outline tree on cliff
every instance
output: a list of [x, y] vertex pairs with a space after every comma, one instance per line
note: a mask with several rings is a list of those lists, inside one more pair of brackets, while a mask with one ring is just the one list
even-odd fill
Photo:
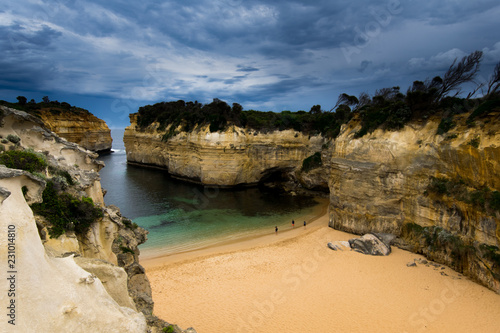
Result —
[[438, 86], [440, 86], [439, 93], [436, 100], [439, 101], [446, 96], [452, 91], [456, 91], [455, 97], [461, 92], [460, 86], [465, 83], [473, 81], [478, 72], [483, 53], [482, 51], [475, 51], [469, 55], [464, 57], [457, 64], [457, 59], [455, 59], [440, 82], [437, 76], [432, 82]]
[[494, 71], [488, 83], [488, 89], [486, 94], [488, 95], [492, 95], [500, 91], [500, 61], [495, 67]]
[[18, 96], [17, 98], [19, 106], [20, 105], [25, 105], [27, 102], [27, 98], [23, 96]]

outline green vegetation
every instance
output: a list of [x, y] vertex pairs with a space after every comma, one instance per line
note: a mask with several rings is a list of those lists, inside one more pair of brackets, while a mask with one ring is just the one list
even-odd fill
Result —
[[477, 149], [478, 148], [480, 143], [480, 138], [478, 137], [476, 137], [467, 142], [467, 144]]
[[475, 120], [476, 118], [489, 113], [490, 112], [496, 110], [500, 110], [500, 100], [499, 96], [495, 96], [495, 98], [494, 99], [490, 99], [483, 102], [471, 113], [467, 120], [469, 123]]
[[482, 253], [482, 256], [492, 261], [498, 266], [500, 267], [500, 250], [497, 246], [493, 246], [485, 244], [481, 244], [479, 247]]
[[403, 225], [402, 230], [402, 237], [414, 243], [416, 242], [421, 247], [430, 251], [427, 255], [434, 256], [433, 252], [441, 252], [449, 256], [452, 260], [452, 266], [459, 271], [463, 271], [469, 259], [475, 256], [489, 260], [494, 265], [490, 271], [498, 280], [500, 276], [497, 272], [500, 267], [500, 249], [496, 246], [489, 245], [484, 243], [473, 245], [464, 240], [460, 237], [438, 226], [423, 227], [414, 223], [408, 223]]
[[211, 132], [221, 131], [231, 125], [236, 125], [260, 131], [267, 131], [292, 129], [313, 135], [320, 133], [327, 137], [336, 137], [340, 131], [340, 126], [350, 119], [350, 109], [346, 107], [340, 108], [335, 113], [327, 112], [321, 112], [319, 105], [314, 106], [310, 112], [300, 111], [296, 112], [284, 111], [280, 113], [255, 111], [256, 110], [243, 111], [241, 105], [234, 103], [232, 108], [225, 102], [215, 98], [212, 103], [203, 105], [197, 102], [186, 102], [181, 100], [174, 102], [163, 102], [139, 108], [138, 125], [142, 130], [154, 122], [158, 122], [160, 130], [168, 129], [163, 138], [164, 142], [176, 134], [179, 126], [181, 131], [189, 131], [198, 126], [208, 125]]
[[48, 170], [53, 176], [53, 180], [61, 184], [64, 188], [75, 185], [76, 183], [69, 173], [68, 171], [61, 169], [57, 167], [49, 166]]
[[42, 109], [47, 110], [55, 114], [60, 114], [63, 112], [69, 112], [77, 114], [85, 113], [89, 113], [89, 111], [84, 109], [73, 106], [66, 102], [52, 101], [47, 97], [49, 96], [44, 96], [41, 102], [37, 103], [32, 99], [28, 102], [26, 97], [22, 96], [17, 96], [18, 103], [11, 103], [4, 100], [0, 100], [0, 105], [19, 110], [24, 111], [38, 117], [40, 116], [40, 112]]
[[123, 246], [119, 246], [120, 250], [124, 253], [129, 253], [133, 255], [136, 253], [131, 249], [127, 247]]
[[437, 133], [435, 134], [440, 135], [442, 135], [446, 133], [451, 129], [457, 125], [454, 122], [452, 117], [445, 117], [447, 118], [443, 118], [438, 126]]
[[129, 219], [127, 218], [123, 218], [122, 221], [125, 226], [126, 227], [130, 229], [135, 229], [139, 226], [137, 224], [133, 222]]
[[[234, 125], [265, 132], [269, 131], [291, 129], [310, 135], [320, 134], [328, 138], [334, 138], [339, 135], [341, 126], [353, 118], [360, 121], [362, 127], [354, 136], [359, 138], [379, 128], [386, 130], [399, 130], [412, 121], [424, 121], [431, 116], [439, 116], [443, 118], [436, 134], [443, 135], [455, 126], [454, 115], [474, 110], [470, 117], [472, 119], [485, 115], [492, 111], [497, 110], [500, 104], [500, 64], [495, 67], [495, 71], [487, 85], [488, 90], [484, 97], [475, 100], [471, 98], [483, 86], [479, 86], [465, 98], [457, 97], [462, 84], [473, 82], [478, 72], [482, 56], [482, 51], [475, 51], [460, 60], [456, 59], [442, 77], [438, 76], [424, 81], [415, 81], [405, 94], [401, 92], [399, 87], [383, 88], [376, 91], [373, 97], [363, 92], [357, 97], [342, 93], [334, 107], [329, 111], [322, 111], [320, 105], [314, 105], [309, 112], [301, 111], [264, 112], [253, 110], [244, 111], [240, 104], [235, 103], [231, 106], [217, 98], [211, 103], [203, 105], [197, 102], [186, 102], [182, 100], [148, 105], [139, 108], [137, 121], [139, 129], [144, 129], [156, 121], [159, 125], [159, 130], [167, 130], [163, 138], [165, 142], [181, 131], [189, 131], [198, 126], [208, 125], [211, 132], [221, 131], [229, 126]], [[478, 108], [474, 108], [477, 103], [481, 103]]]
[[12, 143], [16, 144], [20, 142], [21, 139], [18, 136], [10, 134], [7, 136], [7, 140], [11, 142]]
[[428, 79], [424, 81], [414, 81], [412, 86], [407, 91], [405, 96], [399, 91], [399, 87], [378, 89], [373, 98], [363, 93], [358, 100], [356, 110], [360, 116], [362, 128], [355, 136], [359, 138], [376, 129], [395, 130], [399, 129], [409, 122], [415, 120], [424, 120], [433, 115], [445, 115], [438, 128], [437, 134], [443, 135], [455, 126], [453, 115], [471, 111], [477, 101], [483, 104], [476, 108], [469, 118], [470, 122], [477, 117], [487, 114], [500, 106], [499, 90], [500, 84], [500, 62], [495, 69], [494, 75], [489, 79], [487, 96], [474, 101], [470, 98], [483, 86], [479, 86], [465, 98], [459, 98], [455, 96], [449, 96], [453, 91], [460, 92], [460, 86], [465, 83], [473, 81], [478, 72], [482, 56], [482, 51], [476, 51], [464, 57], [459, 61], [455, 60], [443, 76], [436, 76], [432, 80]]
[[319, 167], [322, 165], [321, 152], [316, 152], [316, 153], [304, 159], [302, 166], [302, 171], [307, 172], [311, 170]]
[[449, 254], [453, 261], [453, 266], [459, 270], [463, 269], [462, 264], [465, 259], [471, 255], [475, 255], [475, 248], [471, 245], [466, 243], [461, 237], [454, 235], [448, 231], [438, 226], [424, 227], [414, 223], [408, 223], [402, 226], [402, 236], [407, 239], [419, 242], [423, 247], [427, 248], [433, 252], [438, 251], [442, 251]]
[[7, 151], [0, 154], [0, 164], [4, 164], [7, 168], [19, 169], [27, 171], [31, 173], [43, 171], [48, 165], [43, 155], [39, 154], [30, 151], [10, 150], [12, 151]]
[[31, 206], [34, 213], [45, 217], [51, 225], [49, 232], [51, 238], [57, 238], [65, 232], [74, 230], [76, 234], [82, 235], [86, 233], [91, 225], [98, 219], [103, 217], [102, 209], [95, 207], [91, 198], [84, 197], [79, 199], [67, 193], [62, 193], [58, 184], [52, 181], [48, 181], [47, 185], [42, 195], [43, 203], [36, 203]]
[[174, 328], [173, 325], [169, 325], [169, 326], [163, 328], [162, 331], [163, 332], [168, 333], [172, 333], [174, 332]]
[[494, 215], [495, 213], [500, 211], [500, 192], [494, 191], [485, 186], [479, 188], [475, 188], [461, 179], [449, 179], [442, 177], [431, 177], [430, 181], [425, 194], [433, 194], [439, 196], [448, 196], [458, 201], [464, 202], [472, 205], [478, 209], [485, 211], [491, 215]]

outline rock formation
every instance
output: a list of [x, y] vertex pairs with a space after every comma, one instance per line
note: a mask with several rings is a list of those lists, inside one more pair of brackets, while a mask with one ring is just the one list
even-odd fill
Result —
[[359, 238], [354, 238], [349, 240], [349, 245], [352, 250], [365, 254], [370, 255], [376, 255], [385, 256], [391, 254], [391, 249], [390, 242], [384, 237], [379, 236], [375, 234], [366, 234]]
[[[467, 122], [468, 113], [454, 115], [455, 127], [443, 135], [436, 135], [441, 118], [434, 116], [424, 120], [411, 122], [398, 131], [376, 130], [359, 138], [354, 137], [361, 129], [360, 119], [356, 116], [348, 123], [342, 126], [339, 136], [331, 142], [320, 136], [309, 136], [290, 130], [261, 133], [251, 129], [231, 126], [225, 131], [210, 133], [207, 127], [177, 134], [166, 141], [162, 140], [168, 129], [157, 131], [158, 124], [154, 123], [144, 130], [137, 129], [137, 114], [131, 115], [131, 125], [126, 129], [124, 138], [128, 162], [164, 168], [175, 176], [208, 185], [230, 186], [256, 183], [270, 176], [284, 175], [304, 188], [330, 190], [330, 227], [357, 234], [376, 233], [390, 233], [397, 236], [396, 245], [412, 251], [425, 254], [431, 259], [450, 266], [500, 293], [500, 212], [494, 206], [500, 192], [500, 125], [498, 112], [493, 111], [471, 122]], [[321, 165], [307, 171], [302, 170], [303, 161], [317, 152], [321, 157]]]
[[[13, 270], [15, 293], [8, 299], [2, 295], [2, 301], [15, 303], [15, 327], [20, 332], [36, 331], [45, 332], [61, 332], [65, 331], [84, 332], [158, 332], [169, 324], [153, 316], [153, 303], [148, 279], [139, 263], [139, 245], [145, 241], [147, 232], [121, 216], [118, 207], [105, 206], [98, 171], [105, 165], [95, 159], [97, 155], [48, 131], [41, 120], [26, 113], [0, 106], [2, 148], [8, 150], [30, 150], [35, 154], [43, 155], [49, 167], [35, 175], [26, 171], [10, 169], [0, 164], [0, 226], [4, 231], [4, 237], [0, 238], [0, 261], [6, 264], [10, 249], [14, 251], [16, 259]], [[59, 178], [58, 183], [67, 183], [69, 178], [75, 183], [64, 190], [76, 198], [89, 197], [103, 212], [103, 216], [93, 223], [83, 235], [70, 230], [55, 238], [49, 238], [50, 223], [41, 216], [35, 216], [29, 205], [42, 201], [42, 193], [48, 182], [56, 179], [66, 174], [66, 180]], [[14, 241], [10, 242], [7, 236], [7, 230], [13, 230]], [[4, 290], [8, 290], [7, 280], [3, 279]], [[173, 332], [182, 332], [176, 326]]]
[[137, 130], [137, 114], [131, 114], [131, 125], [125, 129], [124, 139], [128, 162], [157, 167], [166, 169], [172, 176], [207, 185], [230, 186], [254, 184], [273, 177], [278, 177], [301, 168], [304, 159], [321, 150], [322, 146], [326, 141], [322, 136], [309, 136], [293, 130], [275, 131], [267, 133], [259, 133], [254, 130], [231, 126], [224, 131], [210, 133], [208, 125], [189, 132], [182, 132], [165, 141], [162, 140], [167, 130], [157, 131], [158, 124], [154, 123], [144, 130]]
[[92, 114], [86, 110], [81, 109], [77, 109], [77, 111], [67, 110], [56, 112], [43, 108], [40, 112], [40, 117], [47, 128], [71, 142], [77, 143], [84, 148], [96, 152], [103, 152], [110, 151], [112, 144], [112, 140], [110, 130], [105, 122]]
[[401, 237], [397, 243], [407, 249], [424, 254], [432, 260], [446, 264], [500, 293], [500, 253], [498, 249], [500, 242], [500, 212], [488, 211], [469, 202], [460, 200], [450, 191], [443, 190], [444, 195], [437, 195], [428, 189], [436, 178], [452, 184], [463, 184], [463, 190], [476, 194], [500, 191], [500, 124], [497, 113], [492, 113], [489, 117], [476, 121], [475, 126], [468, 126], [465, 121], [467, 113], [456, 117], [457, 126], [446, 135], [436, 135], [440, 119], [430, 119], [426, 122], [407, 125], [400, 131], [384, 131], [379, 129], [358, 139], [353, 136], [361, 128], [355, 120], [344, 126], [340, 135], [335, 141], [330, 162], [330, 227], [344, 231], [359, 234], [378, 232], [394, 234]]

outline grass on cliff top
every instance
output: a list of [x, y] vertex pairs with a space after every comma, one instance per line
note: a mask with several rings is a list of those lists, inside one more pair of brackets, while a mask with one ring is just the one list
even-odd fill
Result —
[[49, 232], [51, 238], [56, 238], [68, 231], [73, 231], [78, 235], [84, 235], [89, 229], [94, 222], [103, 217], [103, 211], [98, 207], [94, 206], [92, 199], [87, 197], [77, 198], [67, 193], [62, 192], [60, 185], [52, 181], [48, 181], [42, 195], [43, 203], [36, 203], [31, 206], [33, 212], [46, 218], [51, 225]]

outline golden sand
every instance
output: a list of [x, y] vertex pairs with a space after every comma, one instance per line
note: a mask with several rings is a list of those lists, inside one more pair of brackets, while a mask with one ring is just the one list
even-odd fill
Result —
[[183, 328], [192, 326], [200, 333], [243, 332], [301, 332], [493, 332], [500, 332], [500, 295], [473, 282], [449, 268], [436, 267], [417, 263], [417, 267], [407, 267], [407, 263], [424, 257], [395, 248], [388, 257], [367, 256], [350, 250], [334, 251], [327, 247], [328, 242], [345, 241], [355, 236], [328, 228], [328, 214], [324, 213], [307, 227], [297, 226], [292, 230], [275, 235], [272, 231], [267, 237], [163, 258], [141, 259], [151, 283], [156, 315]]

